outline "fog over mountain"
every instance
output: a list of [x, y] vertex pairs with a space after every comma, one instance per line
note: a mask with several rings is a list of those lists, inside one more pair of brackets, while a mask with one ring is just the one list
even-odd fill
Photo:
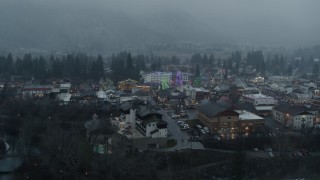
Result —
[[129, 49], [143, 49], [155, 44], [164, 43], [190, 42], [199, 43], [221, 43], [278, 46], [301, 46], [318, 44], [320, 40], [319, 32], [320, 26], [318, 18], [320, 14], [319, 9], [320, 1], [312, 0], [305, 1], [297, 0], [270, 0], [266, 1], [238, 0], [221, 1], [215, 0], [176, 0], [172, 1], [166, 0], [159, 1], [155, 0], [92, 0], [88, 1], [82, 0], [1, 0], [0, 5], [0, 50], [8, 50], [22, 48], [33, 48], [54, 51], [81, 51], [95, 53], [102, 53]]

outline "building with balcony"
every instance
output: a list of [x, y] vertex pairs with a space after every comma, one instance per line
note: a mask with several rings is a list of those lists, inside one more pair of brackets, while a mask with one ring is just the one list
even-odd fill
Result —
[[[169, 81], [174, 82], [175, 78], [175, 74], [171, 72], [153, 72], [151, 73], [150, 73], [142, 75], [143, 81], [146, 84], [158, 84], [158, 85], [162, 83], [163, 79], [166, 77]], [[181, 79], [184, 85], [185, 84], [189, 84], [190, 81], [192, 76], [193, 76], [192, 74], [184, 72], [181, 72], [180, 75], [181, 75]]]

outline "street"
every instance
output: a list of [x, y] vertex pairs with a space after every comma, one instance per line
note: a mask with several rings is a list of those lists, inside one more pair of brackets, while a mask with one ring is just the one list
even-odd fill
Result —
[[177, 142], [177, 146], [169, 149], [172, 150], [177, 150], [190, 148], [195, 149], [204, 149], [203, 145], [199, 142], [190, 142], [188, 141], [189, 137], [186, 133], [181, 131], [175, 120], [170, 117], [164, 109], [161, 109], [160, 111], [163, 115], [163, 120], [167, 122], [168, 124], [168, 137], [169, 139], [172, 138], [176, 140]]

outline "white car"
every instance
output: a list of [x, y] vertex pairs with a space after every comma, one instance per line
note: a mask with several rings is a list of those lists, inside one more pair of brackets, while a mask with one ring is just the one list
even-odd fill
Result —
[[270, 148], [265, 148], [265, 151], [268, 152], [272, 152], [272, 149]]
[[173, 119], [176, 119], [180, 117], [180, 115], [175, 114], [171, 115], [172, 120]]
[[260, 150], [257, 148], [253, 148], [253, 151], [258, 152]]
[[269, 156], [272, 157], [274, 157], [274, 154], [271, 152], [269, 152]]
[[181, 130], [188, 130], [189, 129], [189, 125], [188, 124], [185, 124], [179, 128], [181, 128]]
[[202, 129], [199, 131], [203, 134], [207, 134], [206, 133], [204, 129]]
[[210, 131], [208, 127], [203, 127], [203, 128], [206, 133], [210, 133]]

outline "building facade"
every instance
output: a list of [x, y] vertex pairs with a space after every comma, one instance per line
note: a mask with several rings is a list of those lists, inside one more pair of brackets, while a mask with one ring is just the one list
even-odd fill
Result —
[[316, 119], [318, 115], [318, 110], [315, 108], [311, 106], [300, 106], [282, 105], [278, 105], [273, 108], [273, 116], [275, 120], [283, 124], [284, 126], [293, 130], [301, 130], [305, 128], [309, 128], [314, 126], [316, 122]]
[[241, 99], [245, 102], [247, 102], [251, 103], [255, 106], [257, 114], [260, 115], [264, 115], [264, 116], [272, 113], [272, 109], [276, 104], [277, 101], [273, 98], [275, 97], [268, 96], [260, 93], [258, 94], [244, 94]]
[[51, 93], [53, 88], [53, 86], [51, 85], [28, 85], [24, 86], [21, 90], [22, 96], [24, 97], [28, 96], [37, 97], [43, 97], [43, 96]]
[[197, 115], [200, 122], [211, 130], [211, 132], [216, 132], [224, 130], [230, 130], [230, 132], [237, 132], [237, 130], [239, 126], [239, 113], [236, 112], [229, 108], [219, 104], [215, 102], [208, 102], [206, 103], [200, 104], [197, 109]]
[[[154, 72], [150, 73], [142, 75], [143, 80], [145, 84], [161, 84], [164, 78], [166, 77], [169, 81], [174, 82], [176, 77], [175, 78], [175, 74], [171, 72]], [[181, 72], [180, 75], [181, 75], [181, 79], [183, 83], [184, 84], [188, 84], [190, 82], [192, 75], [192, 74], [184, 72]]]

